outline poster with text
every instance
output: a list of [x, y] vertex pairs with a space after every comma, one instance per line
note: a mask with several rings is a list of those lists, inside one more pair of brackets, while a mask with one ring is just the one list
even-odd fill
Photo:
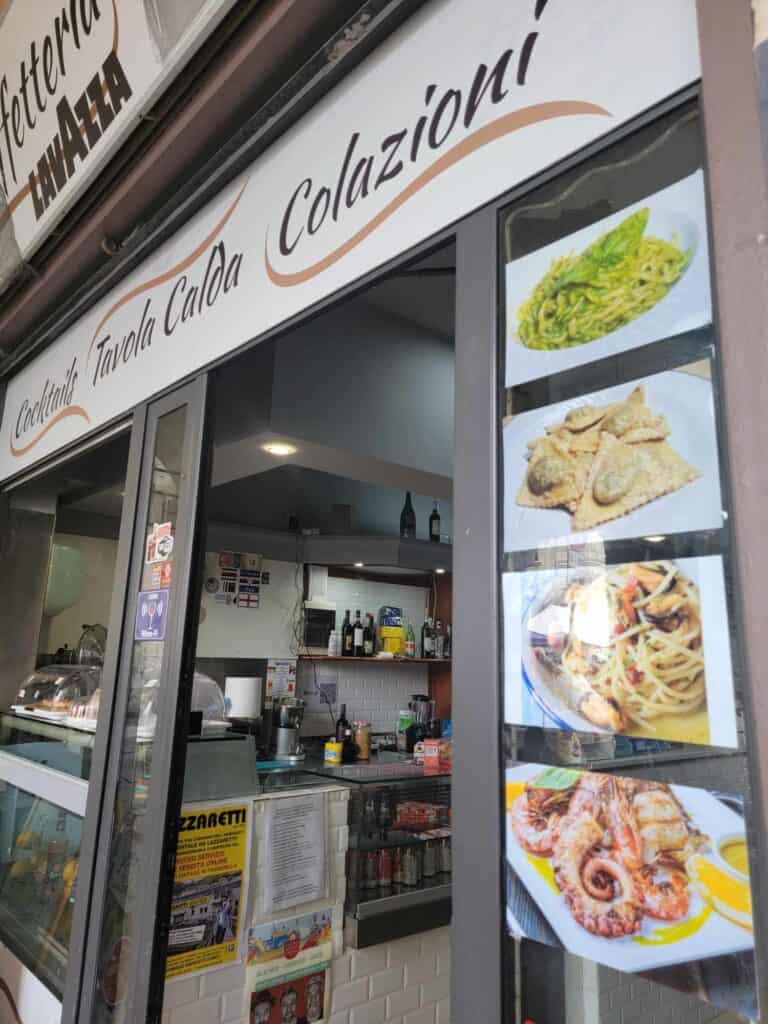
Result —
[[702, 361], [530, 411], [510, 418], [503, 426], [504, 468], [504, 551], [516, 551], [582, 542], [720, 529], [723, 524], [722, 503], [710, 360]]
[[712, 321], [706, 214], [703, 174], [701, 170], [576, 232], [506, 264], [506, 386], [516, 385], [698, 328]]
[[252, 989], [249, 981], [250, 999], [248, 1024], [319, 1024], [326, 1020], [329, 1012], [330, 990], [327, 971], [320, 970], [265, 988]]
[[609, 735], [614, 734], [734, 748], [738, 746], [737, 727], [722, 557], [708, 557], [609, 564], [602, 557], [573, 566], [503, 574], [505, 681], [505, 721], [512, 725], [527, 725]]
[[755, 1005], [752, 902], [742, 798], [686, 786], [520, 762], [506, 768], [507, 926], [512, 935], [549, 944], [622, 972], [636, 973], [749, 1016]]
[[167, 978], [193, 974], [239, 961], [242, 957], [250, 839], [250, 804], [217, 805], [183, 807], [180, 825], [172, 900], [166, 974]]
[[317, 970], [328, 965], [333, 957], [332, 911], [328, 910], [257, 925], [249, 928], [247, 961], [249, 972], [249, 984], [251, 988], [263, 987], [310, 969]]

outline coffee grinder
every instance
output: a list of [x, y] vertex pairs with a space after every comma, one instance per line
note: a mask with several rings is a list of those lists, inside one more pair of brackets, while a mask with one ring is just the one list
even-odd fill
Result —
[[301, 727], [305, 708], [305, 701], [295, 697], [285, 697], [276, 701], [273, 710], [273, 726], [272, 733], [274, 745], [274, 760], [285, 762], [289, 764], [297, 764], [304, 760], [305, 755], [300, 736]]

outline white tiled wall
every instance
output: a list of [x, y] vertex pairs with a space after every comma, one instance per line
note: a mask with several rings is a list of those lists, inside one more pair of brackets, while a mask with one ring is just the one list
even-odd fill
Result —
[[[373, 732], [395, 732], [399, 709], [406, 709], [413, 694], [429, 692], [428, 666], [422, 664], [410, 665], [405, 663], [377, 665], [375, 660], [365, 664], [357, 662], [300, 662], [297, 683], [298, 695], [306, 698], [321, 682], [335, 682], [337, 686], [336, 714], [341, 703], [347, 704], [347, 718], [351, 721], [358, 719], [371, 721]], [[334, 718], [326, 711], [320, 714], [309, 711], [304, 716], [302, 734], [306, 736], [331, 735]]]
[[363, 622], [367, 613], [373, 614], [377, 623], [380, 606], [386, 605], [395, 606], [402, 609], [404, 625], [410, 620], [416, 634], [420, 636], [420, 630], [424, 619], [429, 593], [426, 589], [418, 587], [328, 576], [327, 599], [336, 605], [337, 630], [341, 629], [345, 612], [349, 608], [353, 621], [356, 609], [360, 609]]
[[450, 1024], [450, 929], [446, 927], [361, 950], [349, 950], [334, 961], [332, 1006], [329, 1024]]

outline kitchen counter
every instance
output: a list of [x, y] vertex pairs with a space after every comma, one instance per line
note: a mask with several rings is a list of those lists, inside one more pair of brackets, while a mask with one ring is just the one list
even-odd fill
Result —
[[425, 772], [423, 765], [415, 763], [412, 756], [392, 751], [382, 751], [372, 754], [369, 761], [335, 766], [325, 762], [321, 753], [309, 753], [302, 765], [303, 771], [349, 783], [390, 782], [402, 779], [425, 778], [443, 778], [447, 775]]

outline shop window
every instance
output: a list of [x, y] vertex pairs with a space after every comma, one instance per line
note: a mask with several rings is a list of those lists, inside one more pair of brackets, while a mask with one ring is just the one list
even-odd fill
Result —
[[684, 108], [648, 125], [514, 203], [501, 216], [503, 448], [503, 654], [506, 844], [507, 983], [520, 970], [523, 1019], [598, 1022], [617, 1019], [615, 1009], [630, 1003], [640, 1019], [654, 1020], [655, 1006], [683, 1021], [700, 1019], [702, 1000], [729, 1014], [756, 1017], [747, 749], [750, 723], [745, 720], [730, 559], [729, 502], [719, 397], [718, 339], [713, 323], [706, 193], [700, 119], [696, 108]]

